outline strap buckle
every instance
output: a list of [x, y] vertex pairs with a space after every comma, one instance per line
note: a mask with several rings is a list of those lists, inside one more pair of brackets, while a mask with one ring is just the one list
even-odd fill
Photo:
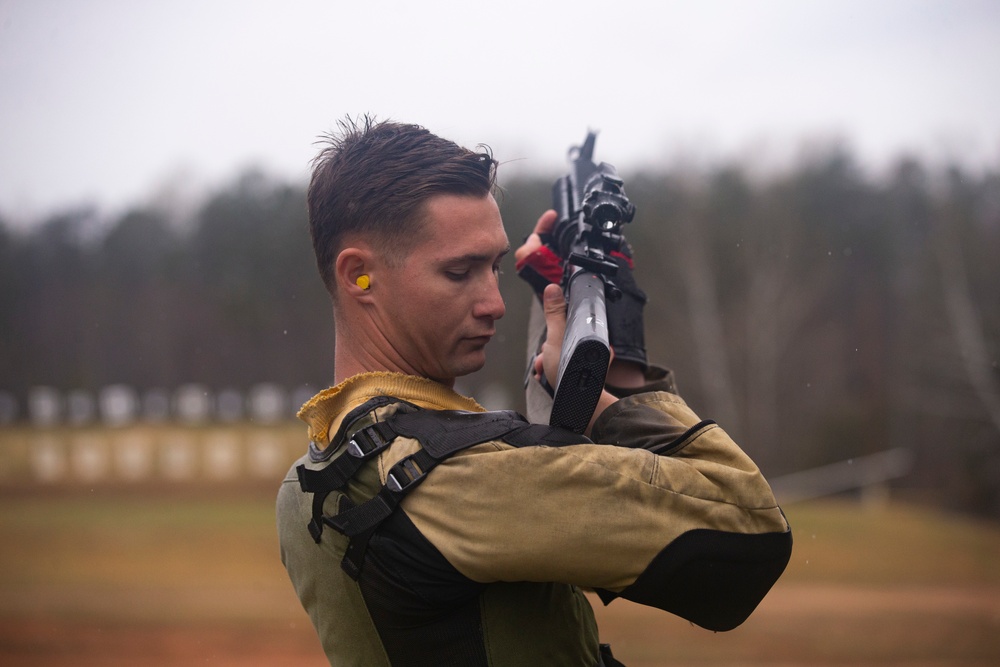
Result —
[[385, 438], [380, 428], [384, 424], [380, 422], [369, 426], [356, 432], [348, 442], [347, 453], [356, 458], [363, 459], [367, 459], [379, 453], [391, 443], [393, 438]]
[[414, 459], [414, 455], [410, 455], [397, 462], [388, 472], [385, 485], [390, 491], [397, 493], [403, 492], [423, 480], [427, 473], [427, 471], [421, 469]]

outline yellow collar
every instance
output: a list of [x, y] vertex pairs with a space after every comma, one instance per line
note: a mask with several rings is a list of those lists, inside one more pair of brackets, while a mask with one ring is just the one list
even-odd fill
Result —
[[317, 394], [302, 406], [297, 416], [309, 426], [309, 438], [321, 446], [328, 444], [331, 432], [336, 432], [344, 416], [352, 409], [377, 396], [390, 396], [408, 401], [424, 408], [464, 410], [481, 412], [486, 410], [474, 400], [459, 394], [439, 383], [426, 378], [390, 372], [370, 372], [354, 376]]

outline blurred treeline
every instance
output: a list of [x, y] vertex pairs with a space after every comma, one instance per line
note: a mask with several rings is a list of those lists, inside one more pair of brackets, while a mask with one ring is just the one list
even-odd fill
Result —
[[[638, 279], [648, 293], [647, 342], [653, 360], [676, 369], [682, 394], [701, 416], [714, 419], [735, 435], [768, 474], [776, 475], [902, 446], [915, 452], [914, 472], [896, 485], [904, 492], [950, 507], [1000, 516], [1000, 173], [957, 168], [931, 169], [915, 160], [901, 160], [883, 176], [869, 175], [844, 150], [833, 147], [778, 174], [762, 175], [738, 163], [699, 169], [672, 168], [633, 174], [618, 165], [639, 215], [627, 231], [636, 251]], [[140, 205], [111, 220], [85, 208], [60, 212], [19, 231], [0, 223], [0, 388], [22, 399], [33, 385], [92, 390], [119, 382], [142, 390], [197, 382], [216, 391], [270, 381], [286, 387], [326, 387], [332, 378], [334, 325], [328, 299], [316, 272], [307, 229], [304, 184], [288, 184], [250, 170], [186, 213], [164, 201]], [[531, 296], [507, 259], [503, 281], [508, 308], [485, 370], [460, 385], [492, 407], [522, 407], [519, 392], [524, 367], [526, 310]], [[502, 179], [501, 206], [512, 243], [519, 243], [548, 203], [553, 175]]]

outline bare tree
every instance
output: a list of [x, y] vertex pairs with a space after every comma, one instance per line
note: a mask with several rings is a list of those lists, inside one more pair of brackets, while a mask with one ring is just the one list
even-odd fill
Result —
[[689, 218], [679, 225], [683, 235], [684, 251], [681, 255], [688, 307], [700, 377], [710, 412], [732, 432], [742, 432], [742, 426], [731, 366], [728, 344], [714, 271], [714, 264], [707, 253], [706, 225], [701, 225]]
[[973, 299], [958, 243], [951, 230], [941, 228], [936, 236], [935, 255], [941, 273], [944, 302], [949, 323], [957, 345], [965, 377], [979, 401], [986, 410], [995, 429], [1000, 433], [1000, 389], [997, 385], [995, 374], [991, 372], [992, 366], [981, 318]]

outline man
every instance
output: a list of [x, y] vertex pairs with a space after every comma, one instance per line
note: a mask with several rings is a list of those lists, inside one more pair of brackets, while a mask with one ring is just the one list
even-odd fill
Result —
[[[714, 423], [700, 421], [675, 392], [669, 375], [646, 368], [642, 357], [616, 360], [585, 437], [526, 421], [511, 412], [487, 413], [474, 400], [453, 392], [454, 379], [482, 368], [486, 347], [505, 308], [499, 290], [499, 268], [510, 247], [493, 194], [496, 163], [489, 154], [468, 151], [417, 126], [367, 120], [345, 123], [316, 160], [308, 197], [310, 222], [319, 269], [333, 302], [336, 325], [335, 386], [313, 397], [299, 413], [309, 427], [310, 451], [291, 468], [278, 493], [277, 512], [282, 561], [333, 665], [620, 665], [600, 643], [591, 607], [580, 587], [595, 589], [606, 604], [618, 596], [673, 612], [713, 630], [730, 629], [746, 618], [785, 568], [791, 549], [790, 530], [757, 466]], [[565, 325], [565, 304], [558, 285], [541, 289], [547, 332], [531, 386], [544, 376], [553, 384]], [[547, 212], [517, 256], [523, 266], [538, 256], [556, 215]]]

